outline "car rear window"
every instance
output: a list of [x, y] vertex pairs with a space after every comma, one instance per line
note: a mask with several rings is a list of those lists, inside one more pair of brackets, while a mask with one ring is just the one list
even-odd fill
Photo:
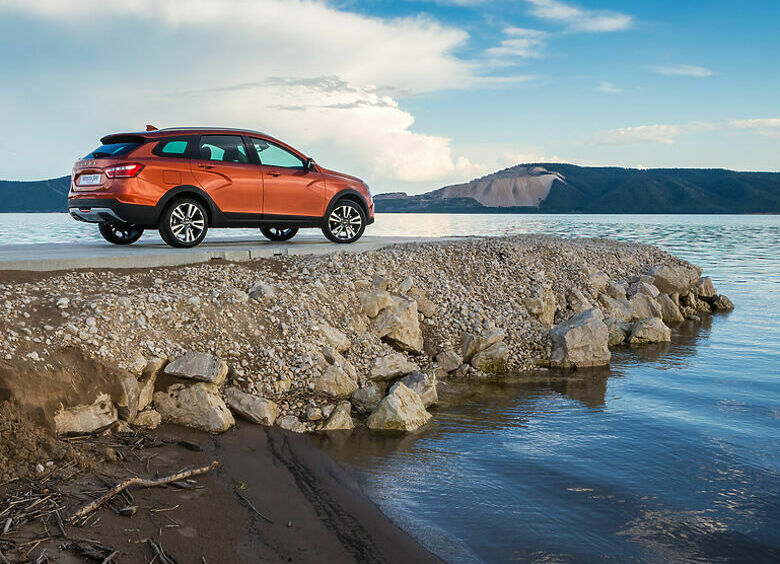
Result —
[[129, 153], [141, 145], [139, 142], [125, 142], [123, 143], [118, 143], [104, 144], [87, 154], [83, 159], [90, 159], [109, 158], [124, 155]]
[[152, 150], [152, 153], [158, 156], [164, 157], [181, 158], [189, 158], [193, 139], [191, 138], [168, 138], [158, 142]]

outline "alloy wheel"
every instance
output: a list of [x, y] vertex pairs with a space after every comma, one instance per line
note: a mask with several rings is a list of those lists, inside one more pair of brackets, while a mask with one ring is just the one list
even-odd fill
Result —
[[352, 205], [339, 205], [331, 213], [328, 219], [328, 226], [331, 233], [338, 240], [346, 241], [355, 237], [360, 232], [363, 221], [362, 217], [358, 210]]
[[172, 234], [182, 243], [188, 244], [198, 240], [205, 230], [206, 221], [202, 211], [196, 204], [189, 202], [182, 202], [173, 209], [170, 215], [169, 223]]

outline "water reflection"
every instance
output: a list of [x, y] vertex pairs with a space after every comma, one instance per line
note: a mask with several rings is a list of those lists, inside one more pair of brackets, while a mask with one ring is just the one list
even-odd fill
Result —
[[[638, 562], [776, 561], [780, 554], [777, 533], [780, 515], [776, 426], [778, 407], [777, 385], [766, 398], [740, 393], [727, 359], [720, 355], [729, 315], [704, 316], [700, 324], [685, 322], [674, 329], [673, 343], [652, 347], [616, 349], [611, 367], [577, 372], [539, 371], [497, 383], [445, 383], [433, 423], [415, 435], [383, 435], [360, 429], [350, 436], [319, 437], [320, 446], [353, 471], [368, 494], [393, 518], [449, 562], [575, 562], [608, 560]], [[752, 359], [752, 366], [759, 375], [772, 364], [759, 356]]]

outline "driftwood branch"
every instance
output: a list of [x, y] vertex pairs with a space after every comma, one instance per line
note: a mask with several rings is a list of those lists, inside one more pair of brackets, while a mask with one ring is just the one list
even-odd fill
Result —
[[84, 506], [68, 518], [68, 522], [74, 523], [98, 508], [112, 498], [126, 489], [132, 486], [154, 487], [164, 485], [208, 472], [214, 469], [219, 465], [219, 461], [214, 461], [210, 464], [203, 467], [179, 472], [164, 478], [154, 479], [145, 479], [138, 477], [130, 478], [118, 484], [109, 490], [106, 494]]

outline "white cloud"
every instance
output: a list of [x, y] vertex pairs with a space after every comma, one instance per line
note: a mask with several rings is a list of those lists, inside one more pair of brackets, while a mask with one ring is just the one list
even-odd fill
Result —
[[550, 20], [565, 25], [573, 30], [589, 32], [608, 32], [626, 30], [633, 26], [634, 20], [632, 16], [612, 11], [584, 9], [558, 0], [525, 0], [532, 4], [531, 13], [540, 18]]
[[750, 131], [764, 136], [780, 138], [780, 118], [760, 118], [756, 119], [751, 119], [733, 120], [729, 122], [729, 126], [736, 129]]
[[660, 125], [647, 125], [614, 129], [598, 132], [594, 135], [593, 140], [596, 144], [605, 145], [622, 145], [643, 143], [660, 144], [673, 144], [675, 139], [682, 131], [682, 127], [678, 125]]
[[503, 30], [506, 38], [501, 41], [500, 46], [488, 49], [486, 53], [491, 56], [496, 57], [511, 57], [538, 58], [542, 56], [541, 52], [544, 46], [548, 34], [542, 31], [531, 29], [512, 27], [508, 27]]
[[620, 94], [625, 92], [625, 90], [616, 86], [610, 82], [601, 82], [598, 87], [597, 90], [603, 93], [612, 94]]
[[651, 67], [653, 71], [659, 74], [674, 76], [680, 76], [697, 77], [702, 78], [712, 76], [714, 72], [706, 68], [701, 66], [682, 64], [676, 65], [664, 65]]
[[[339, 10], [323, 2], [295, 0], [202, 0], [184, 5], [178, 0], [84, 0], [70, 4], [56, 0], [0, 0], [0, 13], [18, 13], [46, 22], [38, 28], [42, 35], [54, 21], [61, 37], [71, 34], [80, 54], [51, 52], [43, 72], [32, 57], [25, 67], [30, 86], [24, 89], [2, 89], [16, 111], [3, 125], [38, 135], [25, 124], [43, 121], [57, 125], [49, 132], [64, 157], [60, 163], [46, 162], [55, 170], [42, 170], [39, 163], [0, 162], [4, 175], [35, 177], [69, 173], [71, 159], [88, 151], [99, 136], [113, 130], [140, 129], [147, 123], [163, 126], [190, 125], [218, 125], [254, 128], [279, 136], [311, 154], [325, 165], [362, 175], [374, 183], [445, 182], [470, 178], [485, 168], [452, 151], [451, 139], [415, 130], [413, 116], [399, 105], [398, 93], [416, 93], [530, 80], [530, 77], [490, 77], [480, 75], [476, 65], [458, 58], [453, 52], [469, 38], [465, 32], [427, 18], [381, 19]], [[39, 98], [33, 100], [25, 93], [34, 90]], [[33, 46], [42, 38], [30, 37]], [[35, 167], [35, 173], [21, 166]]]
[[613, 129], [598, 132], [590, 139], [593, 143], [601, 145], [661, 144], [668, 145], [675, 144], [676, 138], [683, 134], [702, 131], [711, 131], [723, 128], [722, 124], [707, 122], [689, 122], [682, 124], [665, 124], [645, 125]]

